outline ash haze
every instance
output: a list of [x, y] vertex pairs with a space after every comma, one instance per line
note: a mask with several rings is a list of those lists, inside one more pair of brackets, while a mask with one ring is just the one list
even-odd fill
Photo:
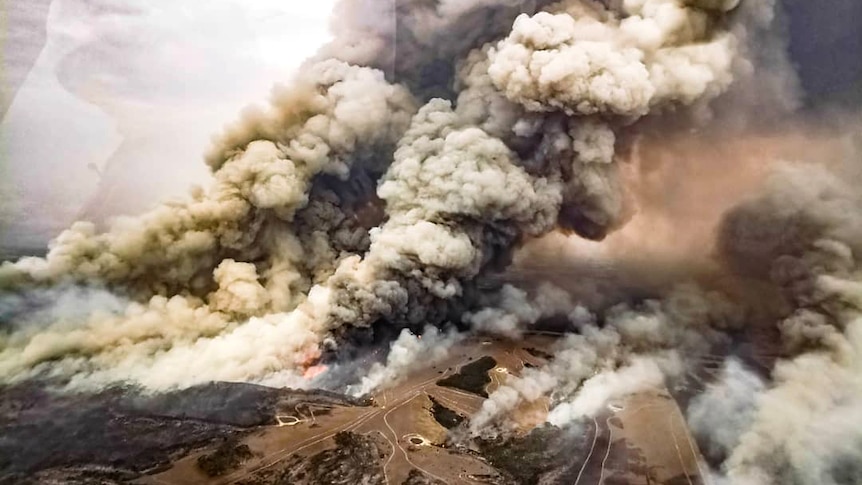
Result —
[[313, 7], [278, 1], [169, 2], [101, 0], [14, 0], [4, 3], [3, 56], [3, 117], [0, 128], [3, 150], [3, 184], [0, 190], [0, 252], [40, 252], [50, 238], [78, 217], [102, 222], [109, 216], [141, 212], [164, 197], [181, 195], [193, 183], [209, 183], [205, 166], [195, 162], [205, 150], [211, 136], [252, 99], [264, 99], [273, 85], [286, 78], [328, 38], [327, 23], [332, 1], [315, 2]]
[[[255, 412], [278, 424], [250, 437], [235, 429], [218, 447], [204, 423], [197, 444], [169, 441], [176, 458], [109, 460], [93, 452], [88, 460], [0, 459], [0, 477], [129, 476], [163, 472], [153, 483], [194, 483], [206, 475], [237, 483], [549, 483], [619, 483], [850, 484], [862, 482], [862, 205], [862, 125], [859, 44], [862, 9], [849, 0], [811, 12], [813, 3], [785, 0], [339, 0], [332, 7], [331, 38], [289, 27], [302, 24], [276, 1], [243, 8], [230, 2], [156, 6], [67, 0], [50, 4], [45, 45], [3, 121], [19, 208], [4, 229], [10, 241], [60, 220], [75, 219], [50, 242], [46, 255], [0, 262], [0, 383], [11, 396], [3, 429], [23, 434], [34, 392], [47, 415], [54, 400], [107, 400], [126, 414], [172, 404], [170, 418], [191, 416], [178, 403], [209, 410], [213, 392], [231, 404], [205, 424], [246, 428]], [[283, 76], [264, 106], [252, 106], [218, 129], [233, 99], [257, 100], [264, 81]], [[101, 171], [101, 182], [91, 188], [58, 165], [86, 163]], [[39, 104], [50, 92], [67, 100], [66, 129], [52, 130], [57, 106]], [[188, 192], [139, 211], [143, 200], [195, 180]], [[195, 466], [182, 454], [212, 448]], [[94, 193], [73, 212], [73, 194]], [[264, 396], [247, 412], [246, 395]], [[217, 132], [203, 150], [202, 130]], [[155, 423], [137, 439], [163, 432]], [[91, 432], [82, 418], [69, 427]], [[661, 420], [640, 417], [662, 408]], [[24, 449], [8, 438], [7, 453]], [[422, 452], [430, 442], [447, 452]]]

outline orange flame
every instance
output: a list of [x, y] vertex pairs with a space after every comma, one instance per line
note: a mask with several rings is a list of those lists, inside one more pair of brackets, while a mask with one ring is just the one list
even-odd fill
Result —
[[328, 366], [324, 365], [313, 365], [315, 366], [308, 367], [305, 371], [303, 375], [304, 379], [310, 380], [324, 373], [328, 370]]

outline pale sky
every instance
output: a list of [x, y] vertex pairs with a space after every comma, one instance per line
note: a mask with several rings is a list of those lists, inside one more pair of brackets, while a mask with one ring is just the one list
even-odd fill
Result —
[[[8, 107], [0, 126], [0, 247], [39, 245], [95, 205], [105, 213], [139, 211], [165, 196], [182, 195], [191, 183], [206, 183], [208, 175], [201, 159], [211, 136], [248, 104], [265, 104], [272, 85], [288, 80], [299, 64], [328, 39], [328, 17], [335, 0], [304, 2], [294, 0], [6, 0], [7, 28], [3, 40], [3, 81], [9, 94], [11, 85], [20, 84], [13, 98], [3, 100]], [[100, 198], [94, 198], [102, 177]]]

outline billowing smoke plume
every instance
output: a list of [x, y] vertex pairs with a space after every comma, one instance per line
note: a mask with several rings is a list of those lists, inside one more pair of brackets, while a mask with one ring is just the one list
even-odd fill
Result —
[[[688, 404], [688, 421], [708, 460], [716, 467], [714, 479], [720, 483], [746, 484], [811, 483], [846, 484], [859, 482], [862, 457], [859, 408], [862, 403], [860, 320], [860, 267], [855, 255], [862, 251], [862, 200], [849, 181], [859, 180], [853, 161], [840, 169], [807, 164], [782, 166], [768, 182], [763, 194], [737, 206], [726, 215], [719, 229], [717, 247], [721, 259], [736, 276], [736, 284], [751, 297], [735, 303], [720, 294], [688, 286], [679, 287], [660, 301], [648, 301], [637, 308], [624, 304], [604, 312], [602, 326], [587, 313], [571, 313], [570, 319], [580, 332], [559, 341], [555, 353], [545, 366], [527, 369], [491, 394], [471, 423], [473, 433], [489, 433], [513, 424], [506, 416], [524, 404], [551, 396], [548, 421], [559, 426], [599, 414], [607, 403], [640, 390], [663, 388], [700, 369], [699, 360], [720, 356], [740, 331], [757, 332], [777, 327], [780, 342], [759, 342], [759, 353], [778, 356], [768, 380], [733, 356], [725, 361], [720, 376]], [[761, 300], [763, 308], [752, 307], [751, 300]]]
[[786, 358], [777, 363], [773, 372], [774, 385], [759, 397], [751, 426], [742, 432], [725, 465], [725, 471], [733, 483], [856, 483], [862, 476], [862, 435], [855, 423], [860, 423], [859, 409], [862, 404], [862, 353], [862, 307], [860, 299], [860, 265], [856, 257], [862, 249], [862, 201], [854, 186], [825, 171], [808, 167], [789, 167], [776, 178], [765, 195], [739, 207], [726, 217], [720, 241], [722, 251], [731, 266], [751, 278], [768, 281], [781, 290], [792, 310], [778, 325]]
[[679, 287], [663, 301], [651, 300], [636, 308], [623, 304], [606, 311], [603, 327], [585, 308], [574, 308], [567, 316], [579, 333], [569, 335], [557, 342], [553, 356], [545, 366], [527, 369], [491, 394], [480, 412], [470, 423], [475, 433], [495, 432], [497, 425], [507, 427], [506, 414], [519, 406], [552, 394], [551, 408], [547, 420], [554, 424], [565, 425], [583, 417], [596, 415], [609, 400], [627, 395], [637, 391], [660, 387], [666, 378], [678, 377], [686, 372], [684, 360], [695, 361], [726, 341], [728, 337], [724, 332], [742, 325], [739, 309], [716, 293], [703, 291], [693, 286], [685, 285]]
[[58, 236], [45, 258], [27, 258], [0, 266], [0, 382], [49, 377], [79, 388], [129, 380], [158, 391], [213, 380], [255, 381], [278, 385], [308, 385], [302, 375], [355, 336], [382, 328], [402, 331], [384, 364], [378, 364], [350, 390], [362, 394], [399, 380], [420, 361], [440, 359], [458, 336], [422, 328], [452, 326], [516, 338], [545, 316], [563, 317], [571, 332], [559, 340], [548, 363], [511, 377], [488, 398], [469, 426], [476, 435], [508, 429], [510, 411], [540, 399], [549, 399], [548, 421], [561, 427], [599, 412], [609, 401], [636, 391], [684, 380], [710, 352], [725, 351], [749, 331], [778, 326], [784, 349], [770, 376], [758, 376], [732, 359], [720, 378], [690, 404], [689, 419], [716, 472], [733, 483], [856, 483], [861, 475], [862, 436], [851, 423], [861, 423], [860, 339], [862, 202], [851, 186], [818, 164], [790, 167], [766, 186], [763, 196], [735, 206], [718, 227], [698, 232], [715, 240], [715, 264], [734, 289], [680, 283], [666, 293], [591, 310], [558, 288], [543, 286], [533, 293], [498, 282], [521, 244], [554, 232], [599, 242], [620, 228], [640, 209], [631, 179], [642, 175], [628, 165], [644, 132], [739, 128], [796, 107], [796, 89], [776, 26], [780, 18], [772, 0], [440, 0], [342, 0], [335, 16], [336, 37], [286, 86], [275, 89], [269, 110], [248, 112], [216, 138], [206, 160], [216, 179], [209, 189], [194, 188], [187, 200], [166, 203], [139, 217], [119, 219], [103, 234], [83, 221]]
[[[351, 327], [365, 327], [379, 321], [415, 327], [456, 319], [477, 298], [477, 283], [490, 271], [503, 268], [520, 242], [561, 227], [598, 239], [623, 222], [625, 202], [614, 154], [618, 128], [654, 111], [706, 102], [726, 89], [733, 78], [732, 61], [740, 52], [730, 5], [654, 0], [605, 5], [587, 1], [571, 1], [547, 6], [539, 2], [444, 2], [432, 8], [423, 3], [399, 5], [384, 1], [342, 2], [338, 38], [287, 87], [276, 89], [269, 111], [251, 111], [217, 138], [207, 159], [216, 181], [208, 190], [194, 189], [189, 201], [168, 203], [140, 217], [117, 220], [108, 232], [97, 234], [91, 224], [78, 223], [55, 240], [46, 259], [26, 259], [2, 267], [4, 286], [14, 292], [36, 292], [47, 285], [96, 281], [132, 301], [124, 311], [96, 316], [73, 327], [50, 323], [39, 336], [11, 335], [0, 354], [0, 369], [7, 380], [44, 372], [113, 379], [131, 378], [159, 388], [212, 379], [262, 379], [300, 369], [318, 357], [324, 340]], [[160, 373], [158, 379], [147, 377], [163, 365], [191, 371]], [[445, 86], [456, 87], [449, 100], [434, 98]], [[442, 77], [431, 84], [424, 73], [435, 71]]]
[[452, 332], [445, 334], [435, 327], [427, 327], [420, 336], [415, 335], [406, 329], [402, 331], [398, 338], [393, 342], [385, 364], [375, 363], [357, 385], [349, 389], [351, 393], [361, 396], [380, 388], [397, 385], [408, 376], [411, 371], [434, 364], [447, 357], [451, 347], [461, 339], [464, 335]]

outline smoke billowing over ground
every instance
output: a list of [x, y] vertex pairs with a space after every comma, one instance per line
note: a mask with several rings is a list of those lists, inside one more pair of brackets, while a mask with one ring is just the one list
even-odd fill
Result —
[[[515, 433], [522, 424], [511, 418], [526, 405], [546, 398], [549, 407], [543, 421], [564, 428], [596, 415], [617, 398], [682, 382], [708, 357], [720, 356], [721, 371], [683, 409], [715, 481], [739, 484], [848, 484], [862, 481], [862, 334], [862, 216], [859, 119], [853, 111], [811, 110], [789, 54], [787, 16], [775, 0], [457, 0], [424, 1], [342, 0], [333, 17], [335, 40], [306, 63], [296, 78], [275, 89], [267, 111], [248, 111], [216, 137], [206, 158], [215, 182], [137, 217], [117, 219], [105, 233], [80, 221], [54, 239], [46, 258], [26, 258], [0, 265], [0, 381], [8, 385], [42, 379], [69, 391], [97, 391], [124, 381], [154, 392], [173, 391], [213, 381], [240, 381], [274, 386], [319, 387], [363, 395], [403, 381], [417, 368], [434, 364], [467, 335], [495, 335], [516, 340], [536, 328], [562, 330], [545, 364], [528, 368], [493, 390], [463, 431], [465, 441]], [[369, 354], [391, 342], [385, 359]]]

